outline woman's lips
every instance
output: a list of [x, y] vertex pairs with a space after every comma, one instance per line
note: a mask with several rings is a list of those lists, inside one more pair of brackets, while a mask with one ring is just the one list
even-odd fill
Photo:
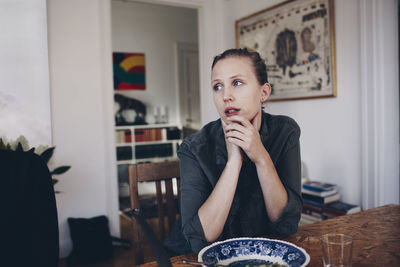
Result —
[[230, 108], [226, 108], [225, 111], [225, 115], [228, 117], [236, 115], [240, 114], [239, 113], [240, 109], [229, 107]]

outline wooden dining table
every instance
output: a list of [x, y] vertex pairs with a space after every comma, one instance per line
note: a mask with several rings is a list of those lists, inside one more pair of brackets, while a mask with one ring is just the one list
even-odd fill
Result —
[[[353, 246], [353, 267], [364, 266], [400, 266], [400, 205], [393, 204], [383, 206], [351, 214], [341, 216], [315, 223], [301, 226], [296, 233], [286, 238], [281, 239], [295, 244], [305, 249], [310, 256], [310, 263], [306, 266], [322, 266], [322, 252], [320, 238], [323, 234], [332, 233], [341, 233], [352, 236], [354, 241]], [[191, 253], [190, 254], [182, 255], [171, 258], [171, 262], [173, 266], [192, 266], [187, 264], [182, 263], [182, 259], [197, 260], [197, 254]], [[149, 262], [139, 266], [146, 267], [157, 266], [157, 262]]]

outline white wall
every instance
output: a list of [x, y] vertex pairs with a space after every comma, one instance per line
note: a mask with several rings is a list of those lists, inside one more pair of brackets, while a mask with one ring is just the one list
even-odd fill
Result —
[[360, 138], [361, 134], [360, 93], [359, 52], [359, 37], [358, 33], [359, 23], [357, 5], [357, 1], [335, 1], [335, 8], [336, 71], [337, 75], [337, 97], [321, 99], [275, 103], [270, 103], [269, 112], [287, 114], [297, 120], [302, 130], [301, 140], [302, 152], [302, 159], [307, 166], [309, 178], [333, 182], [338, 184], [344, 200], [351, 203], [361, 204], [361, 193], [360, 189], [361, 181], [361, 148]]
[[175, 46], [177, 42], [185, 42], [194, 44], [198, 44], [198, 34], [197, 9], [192, 9], [130, 2], [112, 1], [112, 49], [116, 52], [132, 52], [145, 53], [146, 79], [146, 90], [128, 91], [118, 91], [118, 93], [137, 99], [145, 103], [147, 107], [147, 121], [150, 122], [154, 121], [153, 114], [153, 107], [165, 105], [168, 107], [169, 115], [169, 123], [179, 123], [179, 106], [177, 100], [177, 86], [175, 65], [176, 57], [176, 48]]
[[21, 135], [25, 136], [29, 142], [30, 146], [51, 145], [51, 129], [50, 108], [47, 36], [46, 5], [46, 0], [25, 1], [21, 0], [2, 0], [0, 4], [0, 119], [0, 136], [12, 142]]
[[[336, 183], [340, 186], [343, 200], [352, 203], [361, 204], [361, 111], [360, 60], [360, 28], [358, 6], [358, 1], [350, 1], [336, 0], [335, 5], [335, 29], [336, 51], [337, 88], [338, 94], [336, 98], [330, 98], [276, 102], [267, 103], [267, 111], [274, 114], [283, 114], [293, 117], [299, 124], [302, 130], [301, 139], [301, 155], [306, 167], [306, 174], [309, 178]], [[283, 1], [274, 1], [252, 0], [250, 6], [246, 1], [236, 0], [224, 1], [224, 19], [222, 31], [224, 49], [235, 47], [235, 39], [234, 22], [238, 19], [260, 10], [274, 5]], [[393, 139], [392, 144], [394, 148], [398, 150], [398, 139]], [[215, 118], [215, 112], [205, 114], [205, 118]], [[398, 194], [390, 199], [398, 199]], [[397, 94], [392, 96], [398, 98]]]
[[61, 257], [65, 256], [70, 252], [71, 244], [67, 223], [67, 217], [89, 217], [101, 215], [106, 215], [110, 221], [110, 228], [113, 235], [119, 235], [118, 201], [114, 136], [111, 43], [111, 8], [108, 0], [74, 0], [70, 1], [48, 0], [48, 25], [52, 118], [54, 143], [57, 147], [55, 157], [56, 162], [71, 165], [71, 170], [64, 174], [58, 185], [58, 189], [63, 193], [57, 194], [57, 201], [60, 231]]

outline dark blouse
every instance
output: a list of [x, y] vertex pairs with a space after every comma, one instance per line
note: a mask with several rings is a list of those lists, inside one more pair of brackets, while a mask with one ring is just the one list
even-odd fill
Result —
[[[286, 236], [296, 232], [300, 218], [302, 206], [301, 189], [301, 167], [299, 137], [300, 129], [296, 122], [289, 117], [272, 115], [263, 112], [262, 121], [260, 129], [260, 137], [274, 164], [278, 174], [288, 194], [288, 203], [280, 217], [274, 222], [270, 221], [267, 214], [260, 183], [259, 182], [255, 165], [245, 155], [234, 198], [223, 232], [217, 240], [222, 240], [235, 237], [274, 236]], [[198, 252], [209, 244], [205, 238], [198, 214], [198, 210], [210, 195], [227, 163], [227, 153], [223, 130], [219, 119], [206, 125], [198, 132], [185, 139], [180, 147], [178, 154], [180, 160], [181, 176], [181, 203], [182, 231], [194, 252]]]

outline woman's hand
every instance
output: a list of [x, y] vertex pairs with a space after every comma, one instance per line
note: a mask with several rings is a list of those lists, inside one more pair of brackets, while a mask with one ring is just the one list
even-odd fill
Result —
[[262, 190], [267, 213], [271, 221], [276, 221], [281, 215], [288, 202], [288, 198], [287, 193], [280, 179], [273, 163], [268, 153], [263, 145], [258, 131], [260, 120], [260, 114], [259, 112], [251, 122], [248, 120], [241, 116], [233, 116], [228, 118], [229, 121], [225, 128], [227, 142], [241, 148], [245, 152], [252, 162], [256, 164], [258, 179], [259, 179]]
[[225, 135], [225, 139], [227, 150], [228, 157], [228, 161], [233, 160], [238, 162], [242, 162], [242, 158], [243, 159], [241, 150], [238, 146], [227, 140], [227, 132], [226, 130], [227, 124], [221, 119], [222, 124]]
[[226, 133], [225, 129], [228, 125], [221, 119], [222, 126], [225, 134], [225, 140], [227, 149], [228, 157], [226, 165], [213, 190], [207, 199], [198, 210], [198, 214], [204, 233], [205, 238], [209, 242], [213, 242], [221, 235], [229, 213], [235, 193], [240, 172], [242, 165], [242, 153], [240, 148], [236, 145], [226, 140]]
[[[235, 147], [239, 147], [246, 153], [250, 160], [256, 164], [268, 157], [268, 154], [263, 145], [259, 134], [258, 127], [256, 127], [256, 123], [260, 120], [261, 113], [262, 112], [258, 112], [251, 122], [245, 118], [239, 115], [226, 118], [232, 123], [225, 124], [227, 125], [224, 128], [227, 145], [230, 144], [230, 146], [234, 145]], [[229, 156], [229, 149], [228, 154]]]

